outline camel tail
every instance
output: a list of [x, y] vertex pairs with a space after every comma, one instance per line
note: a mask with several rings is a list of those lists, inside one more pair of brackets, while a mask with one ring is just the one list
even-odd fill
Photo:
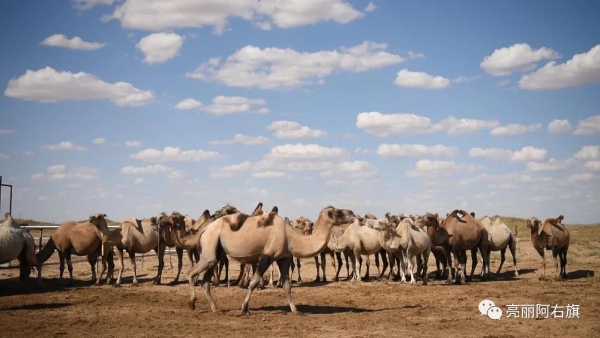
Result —
[[41, 264], [47, 261], [51, 256], [56, 248], [56, 246], [52, 238], [53, 237], [50, 237], [46, 244], [43, 246], [37, 254], [36, 257], [39, 263], [40, 264]]
[[515, 239], [518, 235], [518, 229], [519, 225], [517, 222], [515, 225]]

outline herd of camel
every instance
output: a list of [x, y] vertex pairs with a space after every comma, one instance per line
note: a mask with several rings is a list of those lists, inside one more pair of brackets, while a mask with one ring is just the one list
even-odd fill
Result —
[[[298, 313], [291, 294], [290, 274], [297, 270], [298, 283], [302, 283], [300, 259], [314, 257], [317, 269], [317, 281], [326, 281], [325, 258], [329, 255], [336, 270], [334, 280], [338, 280], [344, 254], [348, 279], [357, 281], [361, 279], [362, 256], [367, 256], [365, 279], [369, 274], [369, 256], [374, 254], [379, 278], [383, 278], [389, 265], [388, 278], [396, 278], [406, 283], [408, 274], [412, 285], [419, 279], [424, 284], [428, 284], [427, 269], [430, 253], [434, 256], [437, 268], [436, 279], [447, 275], [447, 283], [465, 283], [467, 251], [471, 251], [472, 267], [469, 279], [472, 278], [480, 253], [482, 265], [481, 278], [490, 278], [490, 251], [501, 251], [499, 273], [505, 260], [506, 248], [510, 250], [513, 258], [514, 274], [518, 276], [516, 253], [516, 235], [499, 217], [476, 219], [475, 214], [456, 209], [442, 218], [437, 214], [427, 213], [421, 216], [395, 215], [388, 213], [381, 218], [368, 214], [362, 217], [349, 210], [328, 206], [322, 209], [314, 222], [304, 217], [294, 220], [279, 216], [277, 207], [265, 212], [261, 201], [251, 214], [246, 214], [227, 204], [212, 214], [206, 209], [198, 219], [175, 212], [142, 219], [128, 218], [116, 229], [108, 229], [106, 214], [96, 213], [83, 222], [68, 221], [61, 224], [36, 255], [33, 236], [7, 213], [0, 227], [0, 264], [16, 259], [20, 262], [20, 280], [26, 280], [34, 267], [37, 271], [37, 281], [42, 288], [41, 266], [56, 250], [59, 254], [61, 283], [66, 262], [69, 273], [69, 284], [73, 283], [72, 255], [86, 256], [91, 267], [92, 283], [99, 285], [106, 271], [106, 283], [120, 286], [123, 269], [123, 251], [129, 255], [133, 274], [133, 285], [138, 285], [135, 256], [154, 250], [158, 258], [158, 271], [153, 283], [160, 284], [164, 263], [164, 254], [167, 247], [175, 248], [178, 259], [178, 272], [171, 284], [178, 283], [182, 267], [183, 251], [187, 251], [192, 266], [188, 273], [191, 296], [188, 307], [195, 309], [196, 298], [195, 287], [200, 276], [206, 297], [213, 312], [217, 311], [211, 295], [211, 285], [218, 285], [224, 267], [226, 283], [229, 287], [229, 260], [233, 259], [241, 264], [239, 277], [234, 283], [248, 289], [242, 308], [242, 313], [247, 313], [251, 294], [258, 287], [264, 287], [264, 275], [272, 264], [270, 283], [273, 283], [273, 269], [278, 268], [280, 277], [278, 283], [285, 291], [291, 311]], [[566, 258], [570, 240], [569, 232], [561, 222], [565, 218], [561, 215], [556, 218], [547, 218], [543, 222], [534, 217], [526, 221], [526, 225], [531, 231], [531, 243], [542, 259], [542, 272], [540, 278], [545, 278], [545, 250], [552, 250], [558, 280], [566, 277]], [[120, 266], [118, 277], [114, 279], [114, 251], [115, 247]], [[96, 265], [98, 257], [102, 258], [100, 274], [96, 276]], [[380, 258], [383, 266], [379, 270]]]

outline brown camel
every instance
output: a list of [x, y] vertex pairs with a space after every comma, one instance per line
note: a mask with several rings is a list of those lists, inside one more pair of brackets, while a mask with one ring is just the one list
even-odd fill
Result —
[[[66, 261], [69, 274], [69, 284], [73, 286], [73, 268], [71, 259], [71, 255], [82, 256], [86, 256], [91, 268], [91, 282], [100, 285], [101, 278], [105, 271], [108, 262], [107, 283], [113, 282], [114, 263], [113, 259], [114, 253], [111, 248], [102, 243], [102, 236], [98, 229], [102, 226], [107, 227], [106, 218], [106, 214], [97, 213], [92, 215], [85, 221], [78, 223], [74, 221], [67, 221], [61, 224], [53, 233], [46, 243], [37, 254], [37, 259], [42, 263], [46, 262], [51, 256], [55, 250], [58, 252], [60, 263], [60, 281], [64, 283], [63, 276]], [[102, 265], [100, 278], [96, 278], [96, 265], [98, 256], [102, 256]]]
[[138, 286], [135, 257], [135, 253], [146, 253], [152, 250], [156, 252], [159, 264], [157, 274], [152, 284], [159, 285], [161, 282], [161, 276], [164, 265], [164, 256], [166, 245], [166, 239], [170, 230], [169, 223], [169, 218], [165, 213], [161, 213], [157, 217], [145, 218], [141, 220], [132, 217], [124, 220], [118, 229], [110, 230], [105, 223], [99, 222], [94, 224], [101, 233], [102, 241], [117, 248], [117, 256], [120, 262], [120, 268], [117, 280], [114, 286], [120, 286], [122, 274], [124, 268], [123, 257], [123, 251], [127, 252], [130, 258], [133, 275], [133, 286]]
[[[448, 265], [448, 264], [444, 247], [432, 245], [431, 252], [435, 258], [436, 266], [435, 279], [442, 279]], [[428, 228], [427, 223], [430, 222], [429, 218], [434, 216], [437, 220], [437, 224], [442, 224], [439, 218], [437, 213], [433, 214], [428, 213], [423, 216], [414, 219], [415, 225], [422, 228], [427, 231]], [[419, 259], [417, 262], [418, 266], [418, 271], [421, 271], [422, 265], [421, 267], [422, 261], [421, 263]], [[428, 233], [431, 238], [431, 234], [429, 231]]]
[[[454, 256], [454, 267], [456, 271], [455, 282], [458, 284], [465, 282], [466, 276], [466, 250], [471, 250], [472, 268], [470, 276], [471, 279], [477, 264], [477, 251], [479, 250], [482, 256], [483, 263], [484, 268], [488, 266], [488, 235], [483, 225], [467, 212], [462, 210], [455, 210], [448, 214], [443, 223], [440, 226], [438, 217], [425, 216], [425, 221], [429, 226], [427, 231], [431, 238], [433, 246], [440, 246], [444, 247], [449, 268], [452, 263], [451, 257]], [[452, 271], [449, 271], [447, 282], [452, 283]], [[482, 273], [483, 277], [489, 276], [489, 270]]]
[[[545, 279], [545, 268], [546, 266], [545, 251], [551, 249], [556, 269], [556, 279], [560, 280], [567, 277], [566, 270], [567, 258], [567, 254], [570, 242], [570, 235], [568, 231], [561, 222], [565, 216], [561, 215], [556, 218], [547, 218], [542, 225], [541, 221], [534, 217], [527, 221], [526, 225], [531, 231], [531, 241], [534, 248], [542, 258], [542, 273], [539, 279]], [[560, 259], [560, 271], [559, 269], [557, 257]]]
[[[339, 209], [329, 206], [321, 210], [311, 236], [303, 236], [295, 231], [288, 225], [289, 219], [284, 219], [272, 212], [257, 216], [252, 216], [242, 220], [235, 214], [222, 217], [209, 225], [201, 238], [202, 255], [198, 264], [192, 268], [188, 275], [191, 294], [189, 305], [191, 309], [195, 309], [196, 295], [194, 287], [199, 274], [207, 271], [204, 276], [204, 291], [213, 312], [217, 311], [216, 307], [212, 298], [209, 281], [212, 270], [216, 267], [219, 250], [224, 250], [227, 255], [237, 261], [248, 264], [258, 263], [258, 267], [250, 283], [247, 294], [242, 305], [241, 313], [246, 315], [252, 293], [272, 261], [276, 261], [282, 273], [283, 287], [287, 295], [289, 305], [292, 313], [298, 313], [291, 294], [291, 286], [289, 278], [289, 265], [292, 257], [306, 258], [314, 256], [326, 246], [333, 226], [352, 222], [355, 214], [350, 210]], [[231, 230], [230, 223], [241, 222], [242, 226], [235, 232]]]

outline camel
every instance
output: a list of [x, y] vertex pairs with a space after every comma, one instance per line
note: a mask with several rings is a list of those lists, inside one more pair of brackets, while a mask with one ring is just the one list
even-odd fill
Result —
[[[488, 234], [488, 257], [492, 251], [500, 251], [501, 257], [501, 261], [496, 274], [499, 274], [505, 261], [505, 257], [506, 249], [509, 248], [513, 258], [514, 272], [515, 276], [519, 277], [516, 255], [516, 246], [517, 242], [516, 237], [519, 232], [516, 226], [514, 234], [509, 227], [497, 216], [495, 217], [493, 223], [489, 217], [485, 216], [481, 221]], [[489, 270], [489, 265], [486, 269]]]
[[[361, 255], [370, 255], [378, 253], [382, 248], [379, 239], [379, 235], [378, 231], [368, 227], [361, 226], [360, 223], [363, 218], [359, 216], [357, 216], [354, 221], [340, 237], [331, 236], [328, 246], [334, 251], [338, 252], [342, 252], [349, 249], [353, 251], [355, 260], [356, 272], [352, 279], [353, 281], [360, 280], [362, 259]], [[383, 274], [381, 272], [378, 278], [381, 278]]]
[[[206, 271], [204, 278], [204, 292], [213, 313], [217, 311], [211, 293], [209, 280], [211, 272], [216, 266], [218, 255], [218, 251], [222, 250], [231, 258], [242, 263], [250, 264], [258, 263], [257, 269], [252, 278], [245, 298], [241, 308], [241, 314], [247, 314], [251, 295], [272, 261], [276, 261], [282, 274], [283, 285], [292, 313], [299, 314], [292, 297], [289, 276], [289, 265], [292, 257], [305, 258], [312, 257], [319, 252], [326, 246], [333, 226], [346, 223], [352, 222], [355, 216], [351, 210], [339, 209], [329, 206], [322, 209], [317, 220], [311, 235], [303, 236], [290, 227], [288, 218], [283, 219], [274, 212], [249, 217], [241, 221], [236, 214], [225, 216], [209, 224], [201, 239], [202, 254], [199, 263], [192, 268], [188, 275], [191, 296], [188, 305], [194, 311], [196, 300], [195, 285], [199, 275]], [[230, 225], [235, 222], [242, 223], [238, 231], [232, 231]]]
[[[567, 277], [566, 270], [567, 258], [567, 254], [570, 242], [570, 235], [565, 226], [561, 223], [565, 216], [561, 215], [556, 218], [547, 218], [542, 225], [541, 221], [534, 217], [527, 221], [526, 225], [531, 231], [531, 241], [534, 248], [542, 258], [542, 273], [539, 278], [543, 280], [545, 276], [546, 261], [545, 256], [545, 250], [551, 250], [555, 264], [556, 270], [556, 279], [561, 280]], [[557, 255], [560, 260], [560, 271], [558, 264]]]
[[[394, 253], [401, 261], [408, 262], [408, 268], [411, 278], [411, 284], [415, 285], [416, 283], [413, 271], [416, 263], [416, 257], [419, 256], [421, 260], [423, 269], [423, 285], [426, 285], [428, 281], [427, 276], [427, 268], [428, 260], [432, 245], [429, 235], [421, 228], [416, 226], [412, 218], [404, 218], [395, 229], [389, 221], [369, 220], [365, 220], [365, 225], [370, 228], [379, 231], [379, 240], [382, 247], [388, 252]], [[401, 271], [402, 278], [401, 282], [406, 282], [404, 271]]]
[[[482, 268], [485, 270], [489, 265], [488, 246], [488, 236], [485, 227], [470, 214], [463, 210], [453, 210], [446, 218], [442, 225], [438, 227], [433, 227], [433, 232], [446, 240], [443, 244], [436, 243], [436, 236], [432, 237], [432, 242], [436, 245], [440, 245], [444, 246], [449, 265], [452, 262], [450, 258], [451, 253], [455, 257], [454, 266], [456, 270], [456, 284], [464, 283], [466, 278], [466, 250], [471, 250], [472, 264], [471, 279], [477, 264], [477, 250], [480, 251], [484, 263]], [[447, 282], [451, 284], [452, 280], [451, 273], [449, 273]], [[486, 277], [490, 271], [486, 271], [481, 274]], [[458, 217], [460, 213], [463, 217]]]
[[[389, 265], [387, 252], [382, 248], [380, 251], [374, 254], [375, 260], [375, 265], [378, 271], [378, 276], [383, 276]], [[370, 256], [367, 256], [366, 265], [366, 270], [364, 278], [365, 280], [369, 280], [370, 270]], [[378, 218], [374, 215], [370, 213], [365, 215], [364, 219], [372, 220], [376, 220]], [[381, 256], [382, 266], [380, 270], [380, 258]], [[392, 265], [396, 260], [392, 260]], [[392, 267], [390, 265], [390, 270]]]
[[[213, 221], [218, 218], [217, 215], [225, 215], [239, 212], [236, 208], [227, 204], [212, 215], [211, 216], [209, 210], [205, 210], [198, 219], [194, 221], [190, 216], [184, 216], [178, 212], [173, 212], [169, 217], [171, 230], [165, 238], [166, 246], [171, 247], [175, 247], [178, 259], [178, 271], [176, 277], [168, 284], [173, 285], [178, 283], [180, 275], [182, 269], [183, 251], [186, 250], [192, 266], [194, 265], [192, 257], [194, 257], [197, 263], [199, 259], [199, 239], [205, 227]], [[219, 264], [220, 268], [216, 275], [216, 284], [218, 284], [221, 270], [224, 265], [226, 268], [226, 280], [229, 281], [228, 276], [228, 262], [226, 257], [221, 257]]]
[[32, 268], [34, 267], [38, 270], [37, 282], [39, 286], [43, 287], [41, 276], [41, 263], [37, 258], [35, 254], [35, 246], [34, 239], [28, 231], [22, 227], [12, 218], [11, 214], [7, 212], [4, 216], [4, 220], [0, 226], [0, 264], [7, 263], [17, 258], [19, 262], [19, 278], [22, 282], [29, 278]]
[[[441, 246], [433, 245], [432, 242], [431, 252], [433, 255], [436, 263], [436, 267], [435, 278], [439, 279], [443, 278], [443, 274], [447, 267], [448, 263], [446, 256], [445, 249]], [[427, 232], [428, 227], [425, 221], [425, 217], [436, 217], [438, 224], [442, 224], [442, 222], [437, 215], [438, 214], [433, 215], [428, 213], [424, 216], [414, 217], [415, 225], [419, 227]], [[422, 266], [419, 259], [417, 263], [419, 266], [418, 271]]]
[[166, 239], [170, 230], [169, 223], [169, 218], [165, 213], [161, 213], [157, 217], [145, 218], [141, 220], [132, 217], [127, 219], [122, 222], [119, 228], [111, 230], [107, 227], [105, 222], [93, 222], [93, 220], [100, 216], [96, 215], [90, 216], [90, 222], [96, 225], [101, 234], [102, 241], [112, 247], [116, 247], [117, 251], [117, 256], [120, 262], [120, 267], [118, 276], [114, 286], [117, 287], [121, 285], [121, 278], [124, 267], [123, 258], [123, 251], [127, 252], [130, 258], [133, 275], [133, 281], [132, 286], [138, 286], [135, 257], [135, 253], [146, 253], [153, 249], [156, 252], [159, 264], [157, 274], [153, 281], [153, 285], [160, 285], [162, 271], [164, 267], [164, 256], [166, 245]]
[[71, 220], [62, 223], [37, 254], [37, 259], [42, 263], [46, 262], [51, 256], [56, 249], [60, 262], [60, 271], [59, 278], [62, 284], [64, 282], [63, 277], [66, 260], [69, 274], [69, 284], [73, 286], [73, 269], [71, 255], [82, 256], [86, 256], [91, 268], [91, 283], [97, 286], [100, 285], [101, 279], [96, 277], [96, 265], [98, 257], [102, 256], [102, 266], [100, 276], [102, 276], [106, 270], [107, 262], [108, 268], [106, 282], [110, 284], [113, 280], [114, 264], [114, 251], [102, 242], [102, 235], [99, 231], [99, 226], [103, 226], [107, 227], [106, 218], [106, 214], [96, 213], [83, 222], [77, 223]]

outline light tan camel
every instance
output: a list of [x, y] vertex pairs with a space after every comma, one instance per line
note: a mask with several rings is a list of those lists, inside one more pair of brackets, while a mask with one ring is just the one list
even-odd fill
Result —
[[[193, 220], [190, 216], [184, 216], [178, 212], [173, 212], [169, 217], [169, 225], [171, 229], [165, 238], [166, 247], [175, 247], [178, 259], [178, 271], [176, 277], [168, 284], [173, 285], [177, 284], [179, 279], [182, 268], [183, 251], [186, 250], [193, 267], [193, 256], [196, 260], [196, 263], [199, 259], [199, 253], [200, 237], [207, 225], [219, 217], [215, 215], [225, 215], [239, 212], [236, 208], [227, 204], [212, 215], [206, 209], [197, 220]], [[226, 280], [229, 281], [228, 276], [228, 261], [222, 264], [225, 258], [221, 257], [220, 262], [220, 269], [224, 264], [226, 267]], [[220, 271], [216, 275], [214, 283], [219, 284], [219, 279]]]
[[[565, 226], [561, 223], [565, 216], [561, 215], [556, 218], [547, 218], [542, 225], [541, 221], [534, 217], [527, 221], [526, 225], [531, 231], [531, 241], [534, 248], [542, 258], [542, 273], [539, 279], [545, 279], [545, 270], [546, 266], [545, 251], [551, 250], [555, 264], [557, 281], [567, 277], [566, 269], [567, 259], [567, 254], [570, 243], [570, 235]], [[557, 257], [560, 259], [560, 271], [559, 269]]]
[[120, 286], [122, 274], [124, 268], [123, 257], [123, 251], [127, 252], [130, 258], [133, 275], [133, 281], [132, 286], [138, 286], [135, 256], [136, 253], [146, 253], [152, 250], [156, 252], [159, 264], [157, 274], [152, 284], [159, 285], [161, 282], [161, 276], [164, 265], [164, 256], [166, 245], [165, 239], [169, 236], [170, 226], [169, 218], [165, 213], [161, 213], [157, 217], [145, 218], [141, 220], [131, 217], [122, 222], [118, 229], [110, 230], [105, 223], [98, 224], [94, 223], [100, 231], [103, 242], [117, 249], [117, 256], [120, 262], [120, 267], [118, 276], [114, 286]]
[[[378, 271], [379, 278], [385, 274], [385, 272], [390, 264], [388, 262], [388, 254], [382, 247], [379, 252], [374, 254], [375, 261], [375, 265]], [[364, 280], [368, 280], [370, 275], [370, 256], [367, 256], [366, 265], [366, 270], [365, 275], [363, 278]], [[364, 218], [370, 220], [377, 220], [378, 218], [373, 214], [367, 213]], [[382, 265], [380, 269], [380, 256], [381, 258]], [[390, 270], [392, 267], [390, 265]], [[394, 261], [391, 262], [394, 263]]]
[[34, 239], [28, 231], [22, 227], [12, 218], [11, 214], [7, 212], [4, 216], [4, 220], [0, 226], [0, 264], [7, 263], [17, 258], [19, 262], [19, 279], [23, 281], [29, 278], [32, 268], [35, 267], [38, 273], [37, 282], [40, 287], [44, 287], [41, 278], [41, 263], [37, 258], [35, 254], [35, 248]]
[[103, 226], [107, 227], [106, 218], [106, 214], [98, 213], [92, 215], [86, 220], [82, 222], [68, 221], [62, 223], [53, 233], [46, 243], [37, 254], [37, 259], [42, 263], [46, 262], [56, 249], [60, 262], [60, 271], [59, 278], [61, 282], [64, 282], [63, 277], [66, 261], [69, 274], [69, 284], [73, 286], [73, 269], [71, 255], [82, 256], [86, 256], [91, 268], [91, 284], [100, 285], [101, 279], [96, 277], [96, 265], [98, 257], [102, 255], [100, 276], [102, 276], [106, 270], [107, 262], [108, 268], [106, 283], [113, 283], [114, 263], [114, 253], [111, 247], [102, 243], [102, 235], [99, 231], [99, 227]]
[[[514, 234], [509, 227], [504, 223], [500, 217], [496, 216], [493, 222], [491, 220], [487, 215], [481, 219], [481, 222], [485, 228], [488, 234], [488, 257], [492, 251], [500, 251], [501, 257], [501, 261], [496, 274], [499, 274], [506, 258], [505, 257], [506, 249], [508, 248], [512, 255], [515, 276], [519, 276], [516, 255], [516, 245], [517, 243], [516, 236], [519, 232], [516, 226]], [[489, 272], [489, 265], [487, 269]]]
[[[194, 286], [199, 275], [205, 271], [204, 280], [204, 291], [212, 311], [217, 312], [211, 293], [209, 280], [212, 269], [216, 267], [218, 250], [224, 250], [229, 257], [239, 262], [249, 264], [258, 263], [258, 267], [250, 283], [247, 294], [242, 305], [241, 314], [246, 314], [252, 293], [272, 261], [277, 261], [282, 274], [283, 286], [286, 293], [290, 308], [293, 313], [298, 313], [292, 297], [289, 276], [289, 265], [292, 257], [306, 258], [312, 257], [326, 246], [332, 226], [351, 222], [354, 217], [353, 212], [328, 206], [321, 211], [315, 225], [311, 236], [303, 236], [295, 231], [288, 225], [289, 219], [284, 219], [272, 212], [257, 216], [252, 216], [241, 220], [237, 214], [225, 216], [213, 222], [209, 225], [201, 238], [202, 255], [198, 264], [192, 268], [188, 275], [191, 294], [189, 305], [191, 309], [195, 309], [196, 295]], [[238, 231], [231, 231], [231, 223], [243, 224]]]
[[[427, 269], [429, 256], [431, 249], [431, 240], [426, 231], [416, 226], [412, 218], [404, 218], [395, 229], [390, 222], [385, 219], [381, 220], [365, 220], [365, 225], [379, 232], [379, 240], [381, 245], [386, 251], [394, 254], [399, 258], [402, 263], [407, 261], [412, 285], [416, 284], [414, 273], [414, 267], [416, 267], [416, 258], [420, 256], [423, 272], [423, 284], [426, 285], [428, 281], [427, 276]], [[402, 278], [401, 282], [406, 282], [404, 271], [401, 271]], [[404, 270], [402, 266], [401, 270]]]
[[[436, 264], [435, 279], [443, 279], [444, 270], [445, 272], [448, 265], [446, 257], [445, 249], [441, 246], [433, 245], [433, 241], [432, 244], [431, 253], [433, 254]], [[433, 217], [437, 218], [437, 223], [438, 225], [442, 223], [437, 213], [435, 214], [427, 213], [422, 216], [417, 216], [413, 217], [415, 225], [428, 232], [428, 225], [432, 222], [426, 221], [426, 217]], [[418, 259], [417, 263], [418, 265], [418, 270], [421, 271], [422, 267], [421, 263]], [[420, 275], [420, 271], [418, 274]], [[431, 233], [430, 236], [431, 239]]]
[[[371, 228], [359, 225], [363, 218], [358, 215], [354, 221], [341, 236], [337, 237], [331, 236], [328, 245], [328, 247], [337, 252], [341, 252], [352, 249], [355, 259], [356, 272], [352, 280], [355, 281], [360, 280], [362, 259], [361, 255], [371, 255], [379, 252], [382, 248], [379, 239], [379, 232]], [[381, 278], [382, 274], [378, 276]]]

